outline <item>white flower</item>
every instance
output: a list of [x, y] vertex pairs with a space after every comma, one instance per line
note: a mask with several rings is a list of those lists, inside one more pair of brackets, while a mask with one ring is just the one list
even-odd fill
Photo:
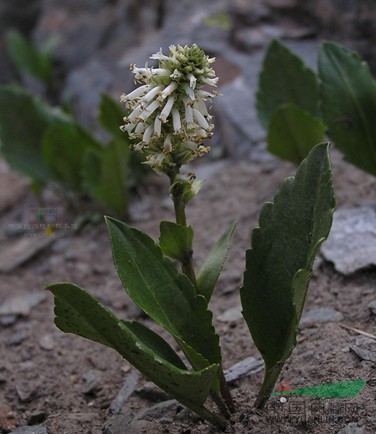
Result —
[[133, 63], [130, 68], [135, 75], [135, 82], [143, 84], [127, 95], [121, 95], [121, 100], [125, 105], [129, 113], [124, 119], [125, 124], [119, 128], [128, 133], [131, 139], [138, 141], [132, 146], [132, 150], [140, 150], [146, 153], [147, 159], [146, 164], [150, 165], [158, 172], [168, 173], [175, 167], [179, 167], [195, 158], [209, 152], [210, 148], [203, 145], [203, 141], [211, 137], [214, 125], [210, 123], [211, 117], [208, 112], [205, 101], [218, 95], [215, 91], [211, 92], [203, 90], [204, 86], [216, 86], [218, 80], [211, 66], [215, 59], [208, 56], [195, 43], [191, 46], [169, 46], [169, 56], [163, 54], [161, 50], [150, 57], [159, 63], [156, 67], [137, 68]]

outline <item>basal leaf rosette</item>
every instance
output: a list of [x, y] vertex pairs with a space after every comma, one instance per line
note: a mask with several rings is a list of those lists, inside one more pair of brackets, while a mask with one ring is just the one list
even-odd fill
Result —
[[217, 95], [216, 91], [211, 92], [204, 90], [204, 86], [215, 86], [218, 80], [211, 66], [215, 59], [208, 56], [195, 43], [191, 46], [170, 45], [168, 57], [162, 53], [162, 49], [150, 57], [158, 63], [156, 67], [137, 68], [133, 63], [130, 68], [135, 75], [135, 82], [141, 85], [129, 94], [122, 94], [121, 99], [130, 113], [124, 119], [125, 124], [120, 127], [122, 131], [127, 132], [130, 138], [136, 142], [130, 146], [133, 150], [146, 152], [147, 163], [158, 173], [165, 173], [169, 175], [188, 162], [209, 152], [210, 148], [204, 145], [203, 141], [211, 137], [214, 125], [210, 123], [212, 116], [207, 112], [206, 101]]

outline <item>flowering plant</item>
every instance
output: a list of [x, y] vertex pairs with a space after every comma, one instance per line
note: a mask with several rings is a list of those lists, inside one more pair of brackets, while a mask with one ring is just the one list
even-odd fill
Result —
[[[211, 137], [213, 127], [205, 102], [217, 94], [204, 89], [205, 85], [216, 86], [217, 79], [211, 66], [214, 61], [196, 46], [190, 47], [170, 46], [169, 57], [160, 52], [151, 57], [159, 62], [157, 67], [131, 68], [141, 86], [129, 94], [121, 97], [129, 112], [121, 128], [135, 141], [131, 149], [146, 153], [146, 162], [159, 174], [166, 174], [170, 180], [170, 195], [174, 203], [176, 222], [164, 221], [160, 223], [160, 236], [158, 244], [144, 233], [117, 220], [106, 218], [116, 270], [125, 289], [136, 305], [172, 336], [182, 351], [177, 352], [161, 337], [140, 323], [121, 320], [83, 289], [68, 283], [59, 283], [47, 287], [55, 296], [55, 323], [63, 331], [77, 334], [113, 348], [156, 384], [193, 411], [223, 430], [235, 406], [223, 373], [219, 338], [212, 324], [213, 315], [208, 305], [226, 258], [235, 224], [229, 227], [214, 246], [196, 275], [193, 260], [193, 230], [186, 222], [185, 207], [198, 191], [200, 185], [193, 174], [179, 172], [183, 165], [210, 150], [202, 141]], [[265, 361], [265, 378], [256, 403], [261, 408], [270, 395], [284, 363], [295, 346], [297, 329], [304, 304], [314, 257], [320, 244], [328, 235], [331, 224], [334, 201], [327, 144], [320, 144], [314, 148], [298, 169], [296, 176], [285, 180], [273, 203], [266, 203], [261, 210], [259, 227], [253, 230], [252, 246], [247, 252], [243, 285], [240, 291], [244, 316], [253, 338]], [[209, 395], [220, 411], [215, 412], [208, 400]], [[176, 269], [175, 262], [180, 263], [180, 270]]]

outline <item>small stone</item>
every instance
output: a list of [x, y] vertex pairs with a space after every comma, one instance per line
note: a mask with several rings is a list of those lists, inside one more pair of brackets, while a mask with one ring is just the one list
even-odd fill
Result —
[[0, 315], [0, 324], [4, 326], [9, 326], [15, 323], [17, 319], [17, 315]]
[[16, 296], [6, 301], [0, 305], [0, 317], [3, 316], [15, 315], [28, 316], [30, 313], [32, 308], [36, 306], [46, 299], [46, 294], [42, 292], [30, 292], [23, 295]]
[[47, 428], [41, 425], [32, 425], [34, 426], [29, 426], [21, 427], [11, 433], [12, 434], [48, 434]]
[[156, 419], [167, 418], [171, 418], [172, 420], [176, 417], [177, 413], [183, 409], [182, 405], [175, 400], [169, 400], [154, 405], [141, 414], [136, 416], [136, 420], [151, 421], [151, 422]]
[[287, 401], [286, 397], [281, 397], [280, 400], [281, 403], [283, 404], [287, 402]]
[[26, 237], [18, 239], [2, 247], [0, 255], [0, 272], [6, 273], [14, 270], [32, 258], [38, 253], [46, 248], [53, 242], [55, 238], [46, 236], [44, 237]]
[[301, 328], [310, 327], [315, 327], [317, 324], [331, 322], [336, 322], [340, 321], [344, 318], [341, 313], [331, 308], [316, 308], [318, 309], [313, 309], [303, 314], [300, 325]]
[[27, 331], [23, 330], [20, 330], [22, 331], [16, 333], [7, 340], [5, 344], [7, 345], [5, 346], [14, 346], [19, 345], [30, 337]]
[[347, 425], [339, 431], [338, 430], [337, 434], [365, 434], [365, 432], [363, 428], [358, 426], [357, 423], [353, 422]]
[[361, 359], [365, 361], [376, 362], [376, 340], [368, 337], [362, 336], [358, 336], [355, 341], [355, 345], [349, 348]]
[[375, 316], [376, 314], [376, 300], [374, 300], [368, 304], [368, 307]]
[[105, 423], [102, 428], [103, 434], [122, 434], [126, 432], [128, 433], [128, 426], [130, 422], [131, 422], [133, 418], [132, 414], [127, 412], [127, 413], [110, 417]]
[[376, 206], [364, 206], [351, 209], [339, 210], [335, 212], [331, 231], [327, 240], [322, 246], [321, 250], [326, 260], [333, 262], [337, 271], [345, 275], [350, 275], [356, 271], [376, 264], [376, 251], [375, 247], [376, 239]]
[[225, 312], [218, 316], [218, 320], [222, 322], [234, 322], [239, 320], [242, 319], [241, 306], [236, 306], [238, 307], [231, 308], [226, 310]]
[[252, 357], [248, 357], [232, 366], [231, 368], [227, 369], [224, 373], [226, 381], [229, 383], [233, 382], [242, 377], [251, 375], [257, 373], [263, 369], [263, 362]]
[[101, 372], [93, 369], [94, 370], [90, 370], [83, 374], [82, 378], [83, 384], [81, 388], [81, 393], [85, 394], [94, 394], [103, 387], [101, 385], [100, 383], [101, 379]]
[[134, 391], [136, 387], [139, 377], [137, 372], [133, 370], [126, 378], [122, 386], [114, 400], [112, 402], [109, 409], [111, 413], [119, 413], [123, 405], [127, 401]]
[[39, 344], [41, 348], [47, 351], [49, 351], [53, 349], [55, 345], [54, 339], [53, 338], [51, 334], [46, 334], [39, 340]]
[[137, 395], [144, 399], [146, 399], [153, 402], [157, 402], [164, 401], [169, 399], [169, 396], [152, 382], [146, 382], [142, 387], [137, 390], [136, 391]]
[[31, 401], [35, 395], [38, 388], [34, 385], [29, 383], [24, 382], [22, 383], [18, 383], [16, 386], [16, 390], [20, 400], [23, 403]]

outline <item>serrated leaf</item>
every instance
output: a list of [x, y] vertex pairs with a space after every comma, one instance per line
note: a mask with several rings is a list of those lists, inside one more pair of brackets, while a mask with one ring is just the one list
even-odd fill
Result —
[[280, 105], [287, 103], [292, 103], [298, 106], [315, 117], [320, 118], [319, 105], [319, 89], [318, 80], [315, 73], [303, 63], [301, 59], [290, 51], [288, 48], [276, 40], [269, 44], [263, 63], [262, 70], [259, 77], [259, 84], [257, 94], [257, 101], [256, 106], [259, 119], [264, 128], [267, 129], [273, 113]]
[[212, 313], [208, 310], [205, 298], [196, 294], [194, 286], [186, 276], [177, 272], [170, 262], [164, 260], [160, 247], [148, 236], [144, 233], [112, 218], [106, 218], [115, 266], [121, 281], [128, 294], [138, 307], [169, 332], [178, 342], [188, 359], [195, 369], [201, 369], [214, 363], [220, 363], [221, 359], [219, 340], [212, 325]]
[[61, 110], [52, 108], [39, 99], [30, 95], [24, 90], [16, 86], [9, 85], [0, 87], [0, 137], [2, 144], [1, 151], [4, 156], [12, 168], [25, 175], [30, 177], [35, 180], [43, 183], [48, 181], [51, 177], [51, 173], [42, 156], [42, 138], [47, 128], [53, 124], [66, 121], [67, 117]]
[[326, 126], [318, 119], [314, 117], [297, 106], [293, 104], [285, 104], [276, 109], [273, 114], [269, 125], [267, 142], [268, 144], [268, 151], [282, 159], [290, 161], [298, 165], [308, 154], [311, 149], [323, 140], [326, 130]]
[[376, 130], [375, 126], [376, 110], [376, 84], [366, 63], [361, 61], [358, 55], [334, 43], [323, 43], [319, 52], [319, 73], [321, 81], [321, 93], [323, 118], [329, 129], [329, 136], [333, 139], [334, 143], [344, 154], [346, 159], [351, 163], [371, 174], [376, 176]]
[[168, 221], [162, 221], [160, 224], [160, 240], [159, 244], [163, 254], [173, 259], [179, 260], [180, 262], [184, 263], [192, 256], [193, 229], [189, 226], [184, 226]]
[[321, 144], [314, 147], [298, 169], [295, 177], [286, 178], [274, 199], [274, 203], [265, 203], [261, 210], [259, 220], [259, 227], [254, 229], [252, 235], [252, 248], [247, 251], [246, 260], [246, 268], [241, 295], [244, 316], [256, 345], [263, 357], [265, 364], [265, 376], [263, 386], [258, 396], [257, 405], [262, 406], [270, 394], [284, 363], [291, 353], [296, 343], [296, 334], [307, 291], [311, 269], [319, 246], [327, 237], [331, 227], [334, 204], [331, 169], [327, 144]]
[[43, 139], [43, 158], [54, 177], [56, 181], [60, 182], [77, 192], [82, 192], [82, 169], [84, 156], [87, 151], [91, 149], [100, 149], [99, 143], [76, 123], [72, 118], [68, 118], [66, 122], [55, 123], [48, 128], [45, 133]]
[[17, 68], [47, 83], [50, 82], [52, 75], [52, 71], [51, 54], [52, 46], [40, 51], [19, 32], [13, 29], [6, 32], [6, 47], [10, 57]]
[[116, 215], [123, 217], [127, 216], [127, 198], [128, 194], [127, 190], [127, 182], [129, 155], [129, 150], [126, 144], [119, 140], [115, 140], [108, 143], [105, 148], [97, 149], [90, 149], [84, 154], [82, 173], [84, 190], [86, 191], [98, 202]]
[[125, 141], [127, 136], [121, 131], [119, 127], [124, 123], [123, 118], [126, 114], [124, 109], [107, 94], [102, 94], [99, 109], [99, 114], [98, 119], [102, 126], [110, 133], [116, 138], [119, 138]]
[[121, 321], [108, 309], [92, 296], [78, 286], [67, 283], [53, 284], [47, 287], [55, 296], [55, 323], [60, 330], [78, 335], [107, 346], [114, 349], [153, 382], [182, 403], [195, 411], [200, 410], [209, 393], [211, 385], [217, 375], [218, 365], [212, 365], [200, 371], [188, 371], [184, 369], [181, 361], [175, 364], [173, 359], [180, 359], [168, 344], [160, 337], [140, 324]]
[[236, 222], [233, 222], [229, 227], [222, 235], [209, 253], [199, 272], [197, 279], [198, 292], [204, 296], [208, 302], [209, 302], [214, 289], [227, 258], [228, 251], [230, 247], [232, 236], [236, 226]]

